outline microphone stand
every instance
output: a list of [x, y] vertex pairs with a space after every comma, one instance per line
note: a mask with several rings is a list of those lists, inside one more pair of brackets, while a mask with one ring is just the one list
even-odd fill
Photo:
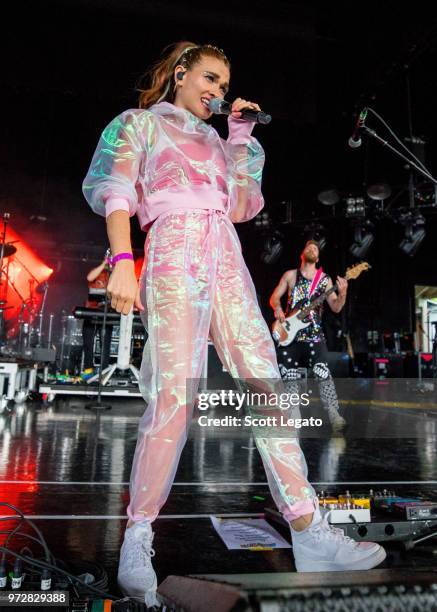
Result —
[[102, 385], [103, 369], [103, 360], [104, 356], [106, 332], [106, 328], [108, 308], [108, 299], [107, 286], [106, 286], [104, 302], [104, 314], [103, 318], [102, 329], [100, 339], [101, 348], [100, 353], [100, 363], [98, 381], [97, 401], [85, 404], [84, 408], [88, 410], [93, 410], [98, 414], [104, 410], [108, 410], [112, 409], [112, 405], [108, 404], [103, 404], [101, 400]]
[[361, 126], [361, 131], [369, 136], [375, 140], [383, 146], [386, 147], [396, 155], [406, 162], [418, 172], [427, 179], [431, 181], [435, 185], [437, 185], [437, 180], [413, 161], [385, 140], [380, 136], [372, 129], [365, 125]]

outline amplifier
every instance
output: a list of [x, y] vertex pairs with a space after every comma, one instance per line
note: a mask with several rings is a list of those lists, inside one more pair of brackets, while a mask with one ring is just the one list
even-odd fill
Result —
[[399, 341], [400, 339], [400, 348], [401, 352], [409, 352], [414, 353], [415, 349], [415, 343], [414, 334], [410, 332], [402, 332], [401, 331]]
[[397, 332], [385, 332], [382, 334], [383, 348], [383, 352], [396, 353], [400, 353], [400, 334]]
[[384, 332], [382, 335], [382, 344], [383, 352], [395, 353], [414, 352], [415, 348], [414, 339], [414, 334], [407, 332]]
[[381, 354], [375, 354], [371, 355], [371, 359], [373, 367], [373, 377], [381, 379], [390, 378], [403, 378], [404, 374], [404, 359], [402, 355], [390, 353], [383, 353]]
[[433, 357], [432, 353], [425, 353], [421, 352], [418, 356], [419, 367], [420, 369], [420, 373], [419, 378], [433, 378], [434, 376]]
[[429, 379], [434, 377], [433, 360], [432, 353], [416, 352], [409, 352], [404, 354], [404, 376], [407, 378]]

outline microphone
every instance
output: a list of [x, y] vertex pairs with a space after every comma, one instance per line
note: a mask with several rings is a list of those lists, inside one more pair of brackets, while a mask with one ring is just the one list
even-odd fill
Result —
[[358, 148], [362, 145], [362, 141], [359, 135], [361, 130], [364, 126], [368, 111], [366, 106], [361, 112], [358, 117], [354, 130], [351, 137], [349, 138], [348, 143], [349, 147], [354, 148]]
[[[269, 124], [273, 118], [269, 115], [263, 112], [249, 109], [244, 109], [241, 111], [241, 119], [245, 121], [258, 123], [261, 124]], [[220, 114], [231, 115], [232, 112], [230, 103], [223, 99], [218, 97], [215, 97], [209, 101], [208, 106], [210, 111], [215, 114]]]

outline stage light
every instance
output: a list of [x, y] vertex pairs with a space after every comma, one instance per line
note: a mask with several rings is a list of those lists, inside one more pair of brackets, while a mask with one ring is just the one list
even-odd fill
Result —
[[323, 226], [319, 224], [312, 223], [304, 227], [304, 234], [305, 240], [314, 240], [318, 242], [319, 246], [319, 251], [322, 252], [326, 245], [327, 241], [325, 234], [325, 230]]
[[263, 213], [257, 215], [255, 218], [255, 226], [264, 228], [269, 227], [271, 222], [270, 220], [269, 213], [267, 212], [261, 212]]
[[374, 236], [370, 230], [373, 226], [370, 221], [365, 221], [367, 222], [356, 224], [354, 232], [354, 243], [350, 247], [349, 251], [355, 258], [361, 259], [365, 257], [374, 240]]
[[263, 250], [261, 254], [261, 261], [266, 264], [271, 264], [275, 263], [280, 256], [284, 248], [283, 237], [281, 233], [277, 231], [272, 232], [274, 233], [269, 234], [265, 240], [263, 247]]
[[19, 234], [9, 225], [7, 229], [6, 243], [16, 245], [16, 251], [3, 260], [2, 278], [8, 282], [3, 282], [1, 299], [7, 303], [7, 307], [4, 311], [4, 318], [7, 323], [7, 337], [11, 338], [17, 335], [19, 330], [18, 321], [24, 309], [25, 321], [31, 323], [37, 315], [43, 298], [42, 286], [52, 275], [53, 269], [45, 264]]
[[426, 234], [425, 230], [422, 228], [412, 232], [410, 237], [406, 238], [400, 243], [399, 248], [407, 255], [411, 257], [415, 255], [418, 249]]
[[408, 212], [401, 216], [400, 221], [405, 227], [405, 236], [399, 246], [400, 250], [405, 254], [411, 257], [415, 255], [426, 234], [425, 227], [425, 219], [419, 211], [415, 211], [414, 213]]
[[322, 252], [324, 249], [326, 245], [327, 241], [325, 237], [323, 236], [322, 236], [318, 239], [316, 239], [318, 243], [319, 247], [319, 251]]
[[365, 216], [365, 203], [363, 197], [351, 197], [346, 198], [346, 217], [352, 217], [356, 218]]

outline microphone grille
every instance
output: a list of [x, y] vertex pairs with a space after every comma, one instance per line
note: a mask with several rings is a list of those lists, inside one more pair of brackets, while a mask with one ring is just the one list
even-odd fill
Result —
[[221, 113], [221, 106], [223, 101], [220, 97], [216, 97], [212, 99], [211, 99], [208, 104], [209, 109], [212, 113], [219, 114]]
[[361, 138], [354, 140], [351, 136], [348, 141], [349, 147], [354, 148], [358, 148], [361, 146], [362, 142]]
[[266, 125], [270, 123], [272, 119], [271, 115], [260, 112], [258, 116], [259, 116], [259, 118], [258, 120], [260, 124], [262, 124]]

